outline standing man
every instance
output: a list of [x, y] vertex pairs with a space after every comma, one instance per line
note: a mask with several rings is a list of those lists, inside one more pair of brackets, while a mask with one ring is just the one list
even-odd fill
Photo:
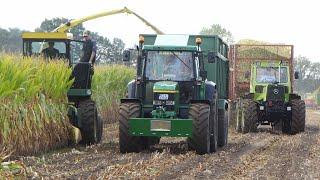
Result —
[[97, 52], [96, 42], [92, 40], [90, 35], [90, 31], [86, 30], [83, 33], [84, 43], [82, 51], [82, 56], [80, 62], [88, 62], [92, 64], [94, 64], [96, 59], [96, 50]]

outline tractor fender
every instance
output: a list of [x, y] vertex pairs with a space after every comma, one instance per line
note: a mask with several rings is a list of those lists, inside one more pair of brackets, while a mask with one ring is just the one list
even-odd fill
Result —
[[289, 99], [290, 101], [295, 99], [300, 100], [301, 100], [301, 96], [300, 96], [297, 94], [289, 94]]
[[137, 81], [134, 80], [130, 81], [127, 85], [127, 98], [136, 98], [136, 92], [135, 94], [136, 90], [136, 82]]
[[141, 100], [140, 99], [132, 98], [126, 98], [124, 99], [120, 99], [120, 102], [123, 103], [137, 103], [141, 104]]
[[212, 103], [215, 98], [216, 98], [218, 97], [214, 97], [216, 93], [217, 89], [216, 88], [216, 84], [214, 82], [210, 81], [206, 81], [205, 84], [205, 99], [210, 102], [210, 104]]

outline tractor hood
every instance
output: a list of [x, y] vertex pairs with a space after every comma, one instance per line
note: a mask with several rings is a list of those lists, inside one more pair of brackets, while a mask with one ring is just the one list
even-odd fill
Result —
[[153, 92], [157, 92], [170, 93], [177, 93], [179, 91], [178, 84], [177, 82], [169, 81], [159, 81], [161, 82], [156, 82], [153, 87]]

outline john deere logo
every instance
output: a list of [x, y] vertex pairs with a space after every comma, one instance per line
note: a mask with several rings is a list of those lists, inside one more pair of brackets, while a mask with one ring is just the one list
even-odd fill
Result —
[[279, 92], [279, 90], [277, 89], [275, 89], [273, 90], [274, 94], [278, 94]]

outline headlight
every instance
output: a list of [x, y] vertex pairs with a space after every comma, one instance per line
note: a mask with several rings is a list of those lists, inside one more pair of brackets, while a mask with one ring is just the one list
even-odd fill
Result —
[[166, 101], [154, 100], [153, 103], [153, 105], [173, 105], [176, 103], [173, 101]]
[[153, 103], [153, 105], [162, 105], [162, 102], [158, 100], [154, 100]]
[[174, 105], [175, 104], [174, 101], [166, 101], [166, 105]]

